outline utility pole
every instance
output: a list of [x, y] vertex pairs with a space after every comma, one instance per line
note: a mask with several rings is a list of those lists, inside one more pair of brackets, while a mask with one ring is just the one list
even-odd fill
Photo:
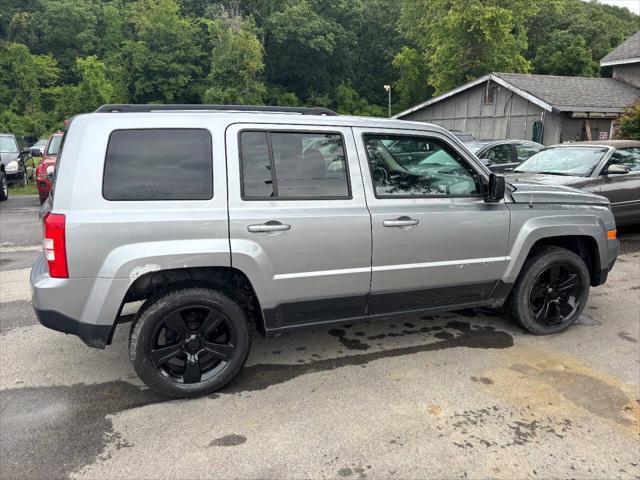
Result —
[[384, 89], [388, 92], [388, 117], [391, 118], [391, 85], [384, 85]]

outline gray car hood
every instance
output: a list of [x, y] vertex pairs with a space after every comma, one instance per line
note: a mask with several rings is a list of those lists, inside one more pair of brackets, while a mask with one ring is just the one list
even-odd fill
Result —
[[609, 199], [580, 189], [589, 183], [588, 178], [584, 177], [539, 174], [533, 173], [516, 172], [505, 175], [505, 179], [512, 187], [511, 195], [516, 203], [557, 203], [580, 204], [600, 204], [609, 205]]

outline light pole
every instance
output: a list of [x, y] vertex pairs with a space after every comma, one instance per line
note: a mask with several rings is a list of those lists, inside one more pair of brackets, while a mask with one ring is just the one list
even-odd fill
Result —
[[388, 117], [391, 118], [391, 85], [384, 85], [384, 89], [388, 92]]

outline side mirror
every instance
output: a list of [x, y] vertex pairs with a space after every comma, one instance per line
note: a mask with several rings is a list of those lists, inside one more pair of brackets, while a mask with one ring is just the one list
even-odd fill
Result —
[[629, 173], [629, 169], [626, 165], [618, 164], [613, 164], [608, 166], [605, 172], [605, 174], [610, 175], [614, 175], [625, 174]]
[[481, 162], [486, 166], [488, 167], [492, 165], [492, 161], [486, 158], [481, 158], [480, 161]]
[[34, 157], [42, 157], [42, 152], [40, 149], [36, 148], [32, 148], [30, 151], [31, 156]]
[[505, 190], [505, 180], [503, 176], [498, 175], [494, 174], [490, 174], [489, 181], [484, 197], [485, 202], [491, 203], [495, 203], [500, 202], [504, 198]]

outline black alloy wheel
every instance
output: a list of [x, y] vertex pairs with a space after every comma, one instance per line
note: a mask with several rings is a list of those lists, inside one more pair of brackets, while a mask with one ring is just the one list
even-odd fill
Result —
[[166, 378], [176, 383], [193, 384], [208, 380], [218, 375], [229, 364], [236, 342], [236, 333], [233, 325], [225, 315], [204, 303], [181, 307], [171, 312], [162, 319], [156, 327], [151, 340], [150, 357], [156, 369]]
[[156, 391], [170, 397], [179, 398], [192, 397], [211, 393], [223, 387], [237, 375], [248, 356], [251, 344], [252, 326], [245, 312], [238, 302], [218, 290], [204, 287], [187, 287], [176, 289], [148, 299], [140, 309], [131, 327], [129, 343], [129, 353], [134, 369], [145, 384]]
[[583, 300], [584, 288], [578, 271], [573, 265], [566, 263], [558, 263], [550, 266], [539, 274], [533, 283], [529, 297], [529, 305], [531, 313], [536, 323], [546, 327], [560, 325], [575, 314], [580, 307]]

